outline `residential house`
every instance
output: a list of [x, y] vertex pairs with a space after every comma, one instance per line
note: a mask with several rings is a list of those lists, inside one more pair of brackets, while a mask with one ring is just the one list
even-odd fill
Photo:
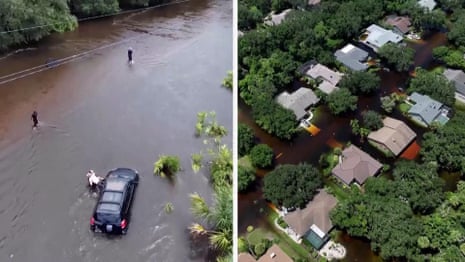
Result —
[[347, 44], [346, 46], [341, 49], [337, 50], [334, 54], [336, 58], [336, 60], [340, 62], [352, 70], [357, 71], [363, 71], [365, 70], [369, 67], [366, 63], [368, 56], [368, 52], [365, 51], [351, 44]]
[[266, 252], [264, 255], [263, 255], [257, 260], [252, 256], [248, 253], [242, 253], [238, 254], [238, 262], [293, 262], [293, 261], [277, 244], [273, 244]]
[[313, 105], [318, 103], [319, 99], [311, 89], [302, 87], [296, 91], [291, 94], [285, 91], [276, 97], [276, 101], [285, 108], [292, 110], [296, 116], [297, 120], [301, 119], [307, 114], [306, 109]]
[[308, 0], [308, 5], [311, 6], [317, 5], [320, 4], [321, 0]]
[[382, 167], [382, 164], [360, 149], [354, 145], [350, 145], [350, 146], [343, 150], [342, 154], [339, 158], [339, 162], [333, 169], [331, 173], [347, 185], [349, 185], [354, 182], [360, 185], [364, 184], [367, 178], [375, 176], [379, 171]]
[[250, 253], [242, 252], [244, 253], [239, 253], [238, 256], [238, 262], [255, 262], [257, 261]]
[[385, 29], [377, 25], [373, 24], [366, 29], [365, 34], [362, 34], [360, 41], [373, 49], [375, 52], [384, 45], [388, 43], [393, 43], [397, 44], [404, 40], [402, 36], [394, 32], [395, 31]]
[[403, 16], [391, 15], [386, 18], [385, 23], [392, 26], [394, 32], [400, 35], [404, 35], [410, 31], [411, 27], [411, 22], [409, 17], [407, 16]]
[[435, 0], [419, 0], [418, 2], [419, 6], [425, 8], [430, 11], [431, 11], [435, 8], [437, 4]]
[[448, 115], [448, 108], [441, 103], [433, 99], [428, 96], [424, 95], [414, 92], [409, 97], [410, 102], [414, 103], [412, 107], [408, 110], [408, 115], [417, 122], [425, 126], [430, 126], [434, 121], [442, 125], [443, 125], [449, 120]]
[[465, 103], [465, 74], [464, 72], [460, 70], [446, 69], [443, 74], [448, 80], [453, 82], [455, 86], [456, 91], [455, 94], [456, 99], [458, 99]]
[[415, 138], [416, 136], [415, 132], [411, 129], [403, 122], [393, 118], [387, 117], [383, 119], [383, 127], [376, 131], [371, 132], [368, 136], [368, 140], [372, 143], [377, 147], [384, 151], [389, 152], [396, 156], [400, 154]]
[[288, 233], [298, 241], [299, 241], [303, 238], [307, 239], [316, 249], [320, 249], [329, 239], [328, 233], [330, 232], [333, 226], [328, 213], [337, 205], [337, 199], [323, 190], [320, 190], [306, 206], [304, 209], [297, 209], [294, 211], [290, 212], [283, 217], [284, 221], [289, 225]]
[[331, 70], [325, 66], [320, 64], [310, 64], [309, 69], [305, 73], [306, 75], [315, 80], [320, 82], [317, 88], [323, 92], [329, 94], [338, 88], [336, 86], [341, 79], [343, 74], [339, 72]]
[[292, 10], [293, 9], [287, 9], [278, 14], [276, 14], [273, 12], [266, 17], [264, 23], [270, 26], [278, 25], [282, 23], [286, 17]]

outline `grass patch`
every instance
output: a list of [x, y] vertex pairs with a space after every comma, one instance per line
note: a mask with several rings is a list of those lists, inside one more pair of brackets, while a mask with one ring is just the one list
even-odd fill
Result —
[[400, 111], [404, 114], [407, 114], [408, 110], [409, 111], [412, 106], [410, 104], [404, 103], [400, 103], [398, 107]]
[[395, 157], [395, 156], [392, 152], [388, 150], [383, 148], [374, 142], [370, 140], [368, 140], [369, 144], [374, 147], [381, 152], [387, 157]]
[[341, 185], [335, 181], [331, 179], [327, 179], [325, 182], [325, 187], [327, 192], [333, 195], [340, 201], [342, 201], [349, 198], [350, 196], [350, 188], [345, 185]]
[[339, 160], [338, 155], [334, 154], [333, 150], [329, 153], [321, 155], [322, 159], [320, 159], [320, 164], [322, 167], [322, 172], [325, 177], [326, 177], [330, 175], [333, 168], [337, 165]]
[[462, 111], [465, 111], [465, 103], [457, 99], [455, 101], [455, 109]]
[[[256, 230], [261, 230], [253, 237], [255, 242], [258, 237], [267, 237], [277, 243], [280, 248], [288, 255], [295, 260], [300, 259], [304, 259], [304, 261], [309, 261], [309, 254], [314, 250], [311, 248], [306, 248], [292, 240], [287, 234], [274, 227], [274, 221], [280, 216], [276, 212], [268, 208], [266, 218], [267, 222], [273, 227], [273, 230], [266, 230], [261, 228]], [[255, 232], [255, 231], [249, 234], [249, 235]]]

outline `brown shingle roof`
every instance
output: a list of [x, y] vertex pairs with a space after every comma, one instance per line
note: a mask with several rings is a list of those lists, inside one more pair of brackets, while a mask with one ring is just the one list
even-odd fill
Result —
[[258, 259], [258, 262], [293, 262], [293, 260], [277, 245], [275, 244], [269, 248], [265, 254]]
[[302, 236], [308, 231], [313, 224], [317, 226], [326, 234], [331, 230], [333, 226], [331, 221], [329, 217], [329, 213], [331, 209], [335, 207], [337, 203], [337, 199], [323, 190], [319, 190], [321, 191], [308, 203], [304, 209], [298, 209], [294, 211], [289, 213], [283, 218], [290, 227], [298, 234]]
[[239, 254], [238, 255], [238, 262], [256, 262], [255, 258], [253, 256], [248, 253], [241, 253]]
[[368, 139], [372, 140], [385, 146], [396, 156], [402, 152], [410, 143], [416, 136], [413, 130], [410, 129], [404, 122], [388, 117], [383, 120], [384, 127], [376, 131], [369, 133]]
[[410, 31], [411, 22], [409, 17], [405, 16], [390, 16], [386, 18], [386, 23], [392, 26], [397, 27], [398, 30], [404, 34]]
[[360, 185], [364, 183], [368, 177], [374, 176], [379, 171], [382, 166], [383, 165], [369, 155], [361, 150], [357, 146], [351, 145], [342, 152], [341, 160], [343, 160], [333, 168], [332, 173], [348, 185], [355, 180]]

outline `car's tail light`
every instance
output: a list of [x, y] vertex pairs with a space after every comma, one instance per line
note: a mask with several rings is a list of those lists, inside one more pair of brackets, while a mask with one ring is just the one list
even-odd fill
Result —
[[127, 225], [127, 223], [125, 219], [124, 218], [121, 222], [121, 226], [120, 224], [121, 228], [121, 229], [125, 229]]
[[90, 220], [90, 225], [94, 225], [95, 224], [95, 220], [94, 217], [91, 217]]

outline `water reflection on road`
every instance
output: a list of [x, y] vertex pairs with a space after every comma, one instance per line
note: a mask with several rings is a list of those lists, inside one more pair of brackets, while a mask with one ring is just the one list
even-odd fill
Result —
[[[206, 171], [195, 174], [190, 171], [190, 155], [201, 150], [205, 146], [194, 135], [196, 112], [216, 110], [218, 122], [232, 131], [232, 94], [219, 86], [227, 71], [232, 69], [232, 2], [220, 0], [193, 0], [187, 3], [141, 13], [85, 23], [76, 31], [47, 38], [36, 49], [12, 55], [0, 60], [0, 76], [41, 64], [49, 57], [60, 58], [142, 34], [143, 36], [114, 47], [100, 50], [81, 60], [0, 86], [0, 250], [0, 261], [205, 261], [206, 252], [191, 243], [186, 229], [193, 220], [190, 211], [189, 194], [196, 191], [208, 199], [211, 192]], [[85, 174], [90, 167], [102, 176], [110, 168], [125, 166], [137, 169], [142, 176], [133, 207], [133, 215], [128, 234], [123, 237], [111, 237], [95, 235], [89, 231], [89, 220], [96, 198], [86, 188]], [[153, 162], [161, 154], [179, 155], [184, 170], [176, 178], [174, 184], [152, 175]], [[35, 131], [31, 130], [30, 114], [34, 108], [38, 110], [41, 127]], [[135, 63], [132, 67], [126, 64], [126, 50], [129, 45], [135, 49]], [[167, 215], [163, 209], [166, 202], [173, 202], [174, 212]], [[231, 146], [231, 135], [224, 140]]]

